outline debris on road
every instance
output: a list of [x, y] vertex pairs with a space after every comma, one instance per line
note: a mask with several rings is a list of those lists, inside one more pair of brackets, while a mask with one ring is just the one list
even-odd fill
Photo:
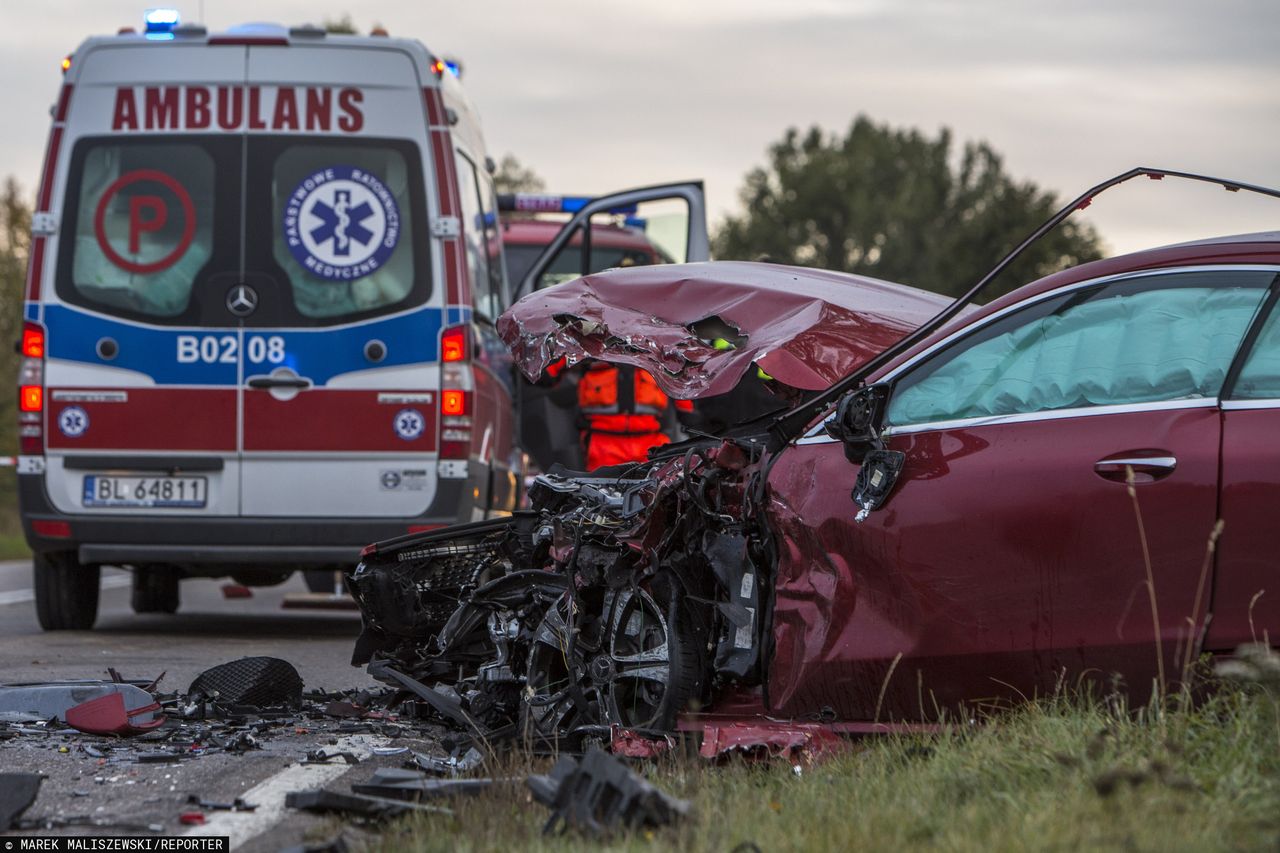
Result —
[[197, 795], [193, 794], [188, 797], [187, 804], [208, 811], [252, 812], [257, 809], [257, 804], [247, 804], [242, 798], [236, 798], [230, 803], [223, 803], [206, 801]]
[[385, 798], [418, 801], [439, 797], [450, 797], [476, 794], [497, 784], [508, 784], [521, 781], [515, 778], [497, 779], [488, 778], [438, 779], [429, 778], [423, 771], [389, 768], [379, 768], [368, 782], [353, 784], [352, 792]]
[[0, 831], [15, 828], [16, 821], [35, 801], [42, 781], [45, 777], [39, 774], [29, 773], [1, 773], [0, 778]]
[[[118, 689], [76, 705], [66, 710], [64, 717], [67, 724], [84, 733], [104, 735], [139, 735], [163, 725], [166, 718], [161, 712], [161, 706], [150, 694], [140, 688], [127, 684], [112, 684]], [[126, 694], [130, 700], [127, 705], [125, 700]]]
[[448, 809], [356, 794], [348, 794], [327, 790], [291, 791], [286, 797], [285, 805], [290, 808], [324, 814], [332, 813], [372, 820], [381, 820], [414, 811], [450, 814]]
[[667, 795], [628, 768], [618, 759], [597, 748], [592, 748], [581, 760], [565, 755], [554, 765], [549, 774], [530, 776], [526, 782], [536, 800], [553, 810], [544, 828], [544, 834], [574, 828], [602, 836], [620, 828], [632, 829], [663, 826], [688, 816], [691, 803]]
[[298, 708], [302, 703], [303, 682], [293, 665], [281, 659], [268, 657], [247, 657], [210, 668], [197, 676], [187, 691], [190, 697], [205, 697], [233, 705], [243, 705], [261, 708], [280, 706]]
[[[127, 696], [129, 705], [137, 706], [141, 700], [151, 701], [151, 695], [136, 683], [116, 680], [110, 681], [83, 680], [34, 684], [14, 684], [0, 686], [0, 722], [40, 722], [50, 720], [66, 721], [67, 710], [116, 694]], [[150, 719], [139, 721], [146, 725]]]

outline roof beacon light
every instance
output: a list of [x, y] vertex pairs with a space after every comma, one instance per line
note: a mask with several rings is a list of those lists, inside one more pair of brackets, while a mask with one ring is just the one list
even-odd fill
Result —
[[[591, 196], [569, 196], [533, 193], [498, 194], [498, 209], [503, 212], [554, 213], [576, 213], [593, 200]], [[637, 205], [631, 204], [608, 209], [607, 213], [627, 216], [637, 213]]]
[[171, 8], [151, 8], [144, 13], [145, 31], [145, 37], [154, 40], [165, 40], [174, 38], [174, 31], [179, 25], [181, 21], [178, 10]]
[[458, 60], [449, 58], [445, 58], [443, 61], [446, 69], [456, 78], [461, 79], [462, 75], [462, 63]]

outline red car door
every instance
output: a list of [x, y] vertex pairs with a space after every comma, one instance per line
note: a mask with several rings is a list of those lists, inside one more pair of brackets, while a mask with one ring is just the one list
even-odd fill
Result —
[[[885, 415], [887, 448], [905, 453], [905, 465], [888, 503], [857, 525], [849, 495], [857, 473], [837, 443], [813, 435], [785, 453], [770, 479], [783, 544], [773, 614], [775, 653], [769, 676], [769, 704], [780, 715], [825, 714], [847, 719], [933, 718], [963, 698], [1043, 695], [1088, 673], [1107, 680], [1115, 670], [1140, 695], [1159, 674], [1158, 645], [1166, 678], [1173, 681], [1195, 604], [1207, 539], [1216, 521], [1220, 427], [1216, 395], [1270, 281], [1269, 274], [1226, 269], [1163, 272], [1080, 283], [1010, 307], [954, 334], [885, 378], [892, 385]], [[1126, 483], [1126, 468], [1134, 469], [1140, 522]], [[1154, 580], [1154, 608], [1148, 592], [1146, 547]]]
[[1221, 513], [1223, 528], [1217, 548], [1217, 564], [1212, 601], [1212, 614], [1203, 648], [1214, 651], [1231, 651], [1244, 642], [1280, 642], [1280, 560], [1276, 545], [1276, 511], [1280, 504], [1280, 366], [1280, 312], [1273, 306], [1223, 402], [1223, 432]]

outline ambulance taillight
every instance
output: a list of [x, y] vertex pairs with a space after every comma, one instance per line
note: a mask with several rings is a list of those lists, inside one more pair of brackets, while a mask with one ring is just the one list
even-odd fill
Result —
[[20, 453], [25, 455], [44, 454], [43, 416], [44, 412], [44, 361], [46, 346], [44, 329], [36, 323], [24, 323], [20, 345], [19, 386], [19, 437]]
[[473, 379], [471, 363], [471, 329], [468, 324], [445, 328], [441, 334], [441, 365], [442, 373], [440, 407], [441, 427], [440, 460], [464, 460], [469, 458], [472, 438], [472, 411]]

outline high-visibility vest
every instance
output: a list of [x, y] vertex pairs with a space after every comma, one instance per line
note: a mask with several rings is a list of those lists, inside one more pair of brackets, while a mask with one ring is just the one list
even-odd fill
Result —
[[631, 414], [661, 416], [668, 404], [668, 399], [647, 371], [627, 365], [616, 366], [602, 362], [594, 362], [587, 367], [578, 385], [578, 400], [580, 412], [588, 417], [598, 415]]

